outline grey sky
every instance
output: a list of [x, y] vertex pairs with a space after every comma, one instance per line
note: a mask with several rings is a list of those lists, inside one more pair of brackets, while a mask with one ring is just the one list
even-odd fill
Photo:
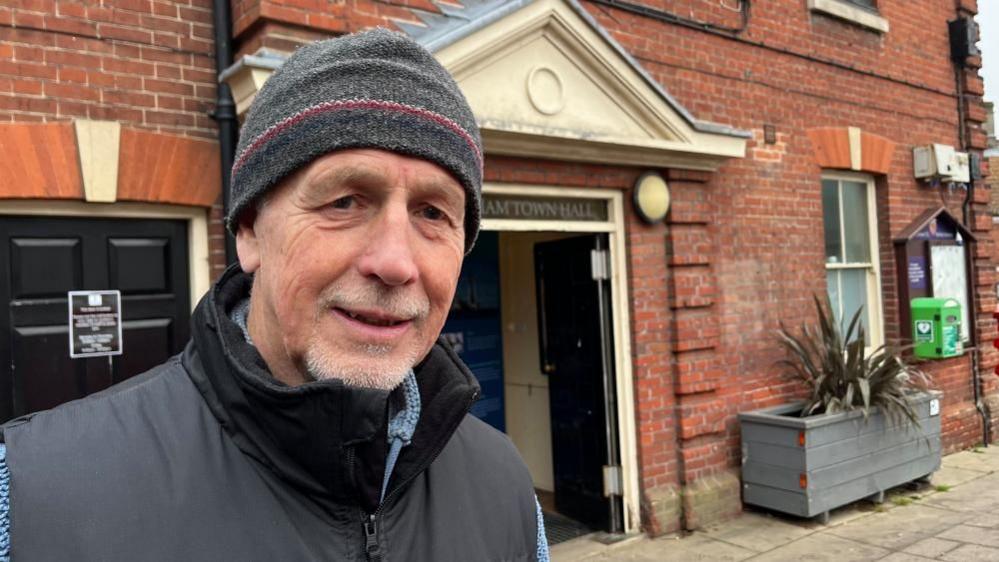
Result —
[[999, 101], [999, 4], [994, 0], [980, 0], [978, 4], [979, 12], [976, 18], [980, 28], [980, 39], [979, 46], [983, 56], [983, 66], [981, 73], [985, 80], [985, 99], [991, 101]]

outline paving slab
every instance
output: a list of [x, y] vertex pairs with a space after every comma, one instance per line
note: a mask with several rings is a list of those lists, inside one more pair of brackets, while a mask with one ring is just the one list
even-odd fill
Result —
[[942, 539], [935, 537], [931, 537], [917, 542], [905, 548], [903, 552], [930, 558], [936, 558], [962, 545], [964, 543]]
[[943, 555], [938, 559], [950, 562], [994, 562], [999, 560], [999, 549], [977, 545], [964, 545]]
[[956, 487], [946, 492], [936, 493], [924, 500], [925, 505], [931, 505], [955, 511], [978, 512], [985, 514], [993, 513], [999, 505], [999, 475], [988, 475], [977, 479], [972, 483]]
[[948, 466], [944, 465], [936, 472], [931, 477], [931, 481], [934, 486], [941, 485], [952, 486], [960, 485], [980, 477], [984, 473], [979, 470], [972, 470], [956, 467], [958, 466]]
[[880, 559], [878, 562], [921, 562], [932, 561], [934, 559], [903, 552], [898, 552], [890, 554], [886, 557]]
[[943, 459], [942, 465], [948, 467], [988, 473], [999, 470], [999, 448], [993, 446], [986, 449], [977, 449], [978, 452], [972, 451], [963, 451], [949, 455]]
[[[564, 562], [588, 560], [596, 556], [607, 554], [612, 555], [628, 552], [628, 549], [637, 543], [649, 542], [645, 536], [641, 535], [634, 536], [617, 543], [607, 544], [595, 540], [591, 534], [557, 544], [550, 548], [551, 559], [555, 562]], [[613, 558], [624, 560], [625, 558]]]
[[[951, 528], [944, 532], [939, 534], [939, 538], [989, 547], [999, 548], [999, 530], [978, 527], [962, 524]], [[994, 559], [999, 561], [999, 555]]]
[[[830, 511], [830, 518], [829, 523], [824, 525], [815, 520], [809, 523], [816, 529], [829, 528], [851, 523], [869, 516], [875, 513], [877, 508], [869, 502], [862, 500]], [[883, 504], [882, 509], [886, 510], [892, 507], [890, 504]]]
[[[975, 513], [974, 516], [964, 522], [968, 525], [986, 528], [999, 529], [999, 514], [991, 513]], [[995, 509], [999, 509], [998, 505]]]
[[859, 562], [879, 559], [891, 553], [886, 549], [877, 547], [838, 537], [828, 533], [814, 533], [803, 538], [752, 558], [751, 562]]
[[796, 524], [766, 513], [745, 512], [741, 517], [734, 520], [710, 527], [702, 532], [705, 536], [757, 552], [765, 552], [812, 533], [816, 531], [812, 525]]
[[[973, 517], [972, 513], [957, 512], [920, 505], [910, 505], [899, 509], [899, 516], [888, 515], [881, 517], [869, 517], [860, 524], [838, 526], [825, 532], [841, 537], [892, 550], [900, 550], [919, 541], [936, 535], [960, 524]], [[905, 525], [899, 525], [899, 517], [904, 517]]]
[[661, 539], [646, 541], [634, 547], [627, 549], [627, 553], [611, 552], [585, 559], [585, 562], [616, 561], [651, 562], [655, 561], [674, 560], [688, 562], [740, 562], [756, 555], [754, 551], [716, 540], [699, 533], [695, 533], [679, 540]]

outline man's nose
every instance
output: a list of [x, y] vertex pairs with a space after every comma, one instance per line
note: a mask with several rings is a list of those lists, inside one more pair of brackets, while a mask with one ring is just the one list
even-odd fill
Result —
[[403, 285], [417, 279], [419, 274], [414, 255], [412, 235], [408, 209], [402, 208], [390, 208], [382, 210], [377, 219], [371, 224], [365, 250], [362, 254], [357, 265], [359, 272], [366, 277], [376, 277], [384, 284], [392, 286]]

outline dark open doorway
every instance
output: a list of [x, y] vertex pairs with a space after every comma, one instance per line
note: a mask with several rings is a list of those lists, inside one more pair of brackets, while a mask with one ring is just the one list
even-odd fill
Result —
[[613, 348], [610, 342], [611, 302], [610, 298], [606, 234], [593, 234], [535, 244], [534, 252], [541, 370], [548, 376], [554, 480], [554, 504], [558, 514], [583, 524], [591, 529], [619, 533], [622, 529], [620, 496], [612, 479], [619, 478], [619, 463], [617, 451]]

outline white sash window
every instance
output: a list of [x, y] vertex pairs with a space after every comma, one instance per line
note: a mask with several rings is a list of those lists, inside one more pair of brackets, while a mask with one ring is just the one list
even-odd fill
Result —
[[880, 284], [880, 275], [874, 181], [869, 176], [846, 174], [823, 174], [822, 195], [825, 242], [825, 257], [828, 293], [834, 315], [844, 330], [855, 313], [862, 307], [861, 320], [869, 348], [876, 348], [884, 342]]

